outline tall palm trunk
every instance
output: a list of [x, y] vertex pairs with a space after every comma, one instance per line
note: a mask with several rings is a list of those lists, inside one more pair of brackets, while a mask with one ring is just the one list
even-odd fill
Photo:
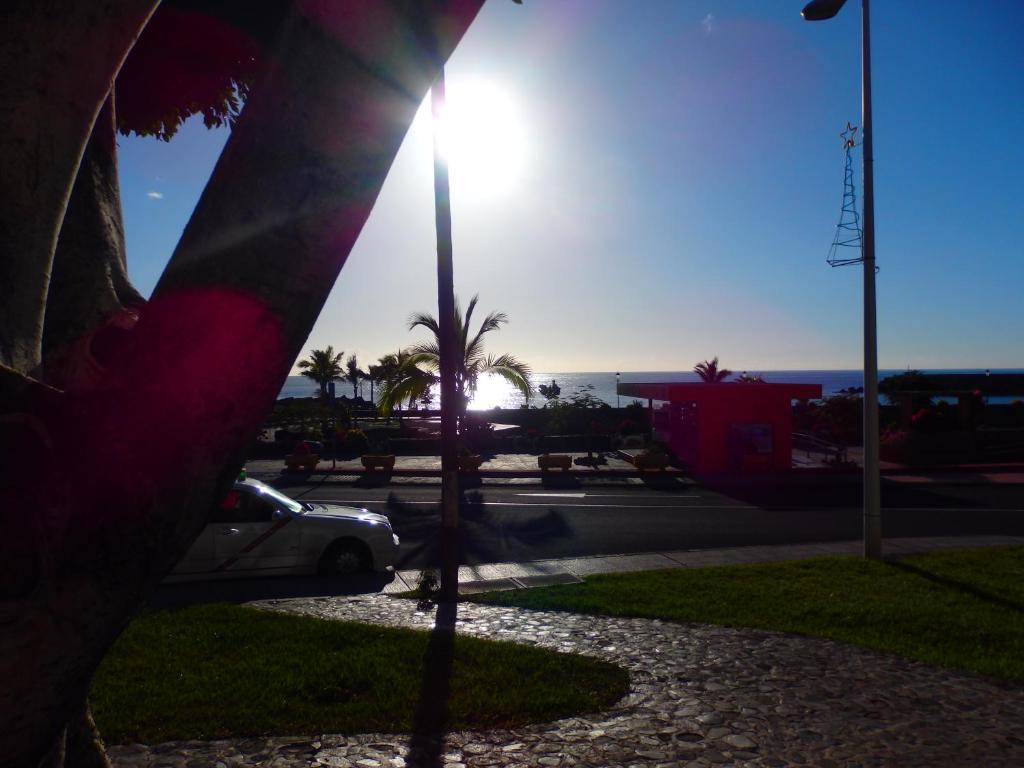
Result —
[[441, 384], [441, 459], [442, 469], [441, 572], [441, 595], [444, 600], [454, 602], [458, 591], [458, 558], [457, 549], [459, 492], [457, 459], [458, 419], [461, 400], [456, 379], [459, 359], [456, 329], [449, 182], [447, 160], [440, 148], [439, 122], [445, 108], [445, 79], [443, 65], [432, 89], [432, 102], [434, 121], [434, 165], [435, 217], [437, 248], [440, 374]]

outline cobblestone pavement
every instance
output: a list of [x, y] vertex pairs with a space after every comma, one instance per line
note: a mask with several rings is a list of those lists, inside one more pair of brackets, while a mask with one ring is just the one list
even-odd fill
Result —
[[[755, 630], [632, 619], [614, 619], [466, 604], [459, 604], [457, 632], [600, 656], [629, 669], [632, 692], [612, 709], [597, 714], [511, 730], [450, 733], [440, 759], [444, 768], [479, 766], [865, 766], [1024, 766], [1024, 688], [923, 665], [833, 642]], [[409, 736], [370, 734], [366, 735], [247, 739], [227, 741], [115, 746], [109, 749], [117, 767], [265, 766], [280, 768], [307, 766], [377, 768], [423, 765], [419, 752], [409, 750]], [[416, 612], [413, 602], [375, 595], [352, 598], [302, 598], [256, 603], [257, 607], [397, 626], [432, 627], [434, 612]]]

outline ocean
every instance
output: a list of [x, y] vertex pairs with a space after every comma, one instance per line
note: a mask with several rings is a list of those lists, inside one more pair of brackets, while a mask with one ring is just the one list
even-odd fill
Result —
[[[559, 385], [563, 399], [590, 386], [592, 395], [611, 405], [627, 405], [633, 398], [621, 398], [616, 402], [616, 372], [539, 372], [530, 377], [535, 389], [540, 384], [549, 384], [553, 380]], [[861, 370], [786, 370], [782, 371], [749, 371], [761, 375], [768, 382], [821, 384], [824, 396], [833, 395], [843, 389], [863, 386], [863, 375]], [[519, 408], [524, 402], [523, 395], [497, 376], [489, 376], [481, 380], [475, 396], [469, 406], [471, 410], [482, 410], [494, 408]], [[622, 372], [620, 381], [625, 382], [658, 383], [676, 381], [699, 381], [699, 377], [691, 371], [675, 372]], [[289, 376], [278, 397], [311, 397], [317, 390], [316, 384], [303, 376]], [[927, 369], [924, 373], [984, 373], [984, 369]], [[352, 396], [351, 384], [336, 382], [336, 394]], [[901, 369], [879, 370], [879, 380], [905, 371]], [[991, 369], [991, 373], [1011, 373], [1024, 374], [1024, 369]], [[360, 384], [362, 397], [369, 400], [370, 388], [368, 381]], [[542, 405], [544, 400], [538, 393], [532, 402], [536, 405]], [[1010, 398], [991, 398], [990, 402], [1010, 401]], [[434, 406], [440, 401], [435, 391]]]

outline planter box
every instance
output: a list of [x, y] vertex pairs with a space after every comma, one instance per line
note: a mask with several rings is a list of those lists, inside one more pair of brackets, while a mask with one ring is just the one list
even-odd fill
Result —
[[538, 457], [538, 464], [541, 470], [545, 471], [557, 468], [567, 471], [571, 468], [572, 464], [571, 456], [560, 454], [543, 454]]
[[363, 455], [361, 458], [361, 463], [367, 471], [373, 471], [378, 468], [382, 471], [389, 472], [393, 470], [395, 462], [395, 455]]
[[297, 471], [311, 471], [315, 469], [320, 460], [319, 456], [314, 454], [291, 454], [285, 457], [285, 465], [288, 470]]
[[664, 454], [638, 454], [632, 458], [634, 466], [639, 470], [665, 470], [668, 464], [668, 457]]

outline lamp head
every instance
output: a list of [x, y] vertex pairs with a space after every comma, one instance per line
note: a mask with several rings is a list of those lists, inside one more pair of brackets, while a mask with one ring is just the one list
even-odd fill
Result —
[[846, 0], [813, 0], [805, 6], [801, 12], [802, 17], [807, 21], [817, 21], [830, 19], [836, 15], [844, 4]]

